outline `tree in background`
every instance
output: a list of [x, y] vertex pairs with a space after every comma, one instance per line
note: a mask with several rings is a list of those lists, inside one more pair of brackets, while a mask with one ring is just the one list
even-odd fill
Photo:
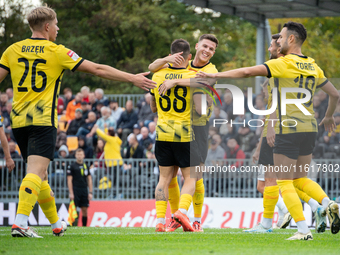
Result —
[[[256, 37], [256, 27], [246, 21], [236, 17], [189, 5], [173, 0], [95, 0], [79, 0], [75, 1], [55, 0], [45, 0], [43, 1], [57, 11], [60, 30], [56, 42], [73, 50], [82, 57], [100, 63], [107, 64], [128, 72], [135, 73], [147, 71], [148, 64], [157, 58], [169, 55], [171, 42], [175, 39], [182, 38], [188, 40], [194, 53], [194, 47], [200, 35], [204, 33], [211, 33], [216, 35], [220, 42], [212, 61], [220, 71], [255, 65]], [[340, 18], [324, 18], [290, 19], [303, 23], [308, 31], [308, 39], [305, 44], [303, 53], [314, 58], [325, 71], [328, 77], [339, 77], [340, 71], [337, 67], [340, 63], [340, 37], [338, 28], [340, 24]], [[27, 24], [24, 20], [24, 7], [15, 0], [7, 0], [0, 8], [0, 45], [1, 53], [14, 42], [30, 37], [31, 33]], [[107, 81], [83, 73], [66, 71], [62, 83], [62, 88], [71, 87], [75, 92], [85, 85], [93, 89], [97, 87], [102, 87], [106, 93], [142, 93], [139, 89], [122, 83]], [[277, 33], [279, 24], [283, 25], [289, 19], [276, 19], [270, 21], [272, 33]], [[9, 75], [1, 85], [2, 89], [10, 86], [10, 80]]]

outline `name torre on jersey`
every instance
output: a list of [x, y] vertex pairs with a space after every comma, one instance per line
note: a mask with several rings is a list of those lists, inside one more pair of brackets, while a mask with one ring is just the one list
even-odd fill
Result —
[[176, 79], [182, 79], [182, 74], [171, 73], [167, 73], [165, 76], [165, 79], [169, 80]]
[[46, 46], [29, 46], [23, 45], [22, 48], [22, 52], [26, 52], [39, 53], [44, 53], [44, 47]]
[[312, 64], [314, 63], [306, 63], [296, 62], [297, 68], [301, 70], [305, 70], [314, 71], [315, 69], [314, 65]]

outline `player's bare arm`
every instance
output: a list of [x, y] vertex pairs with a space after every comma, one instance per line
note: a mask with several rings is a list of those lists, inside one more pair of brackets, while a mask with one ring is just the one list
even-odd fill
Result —
[[8, 169], [9, 173], [14, 169], [15, 165], [15, 164], [12, 158], [11, 157], [9, 148], [6, 136], [3, 127], [0, 127], [0, 137], [1, 145], [3, 149], [3, 151], [5, 155], [6, 165]]
[[156, 113], [157, 111], [157, 107], [156, 103], [155, 96], [152, 95], [151, 98], [150, 106], [153, 113]]
[[329, 132], [333, 131], [336, 125], [335, 124], [334, 118], [333, 116], [337, 103], [339, 99], [339, 95], [338, 92], [332, 83], [328, 81], [325, 85], [320, 88], [329, 95], [329, 101], [327, 110], [323, 119], [320, 123], [319, 126], [323, 125], [325, 126], [325, 130]]
[[0, 83], [5, 79], [9, 72], [3, 68], [0, 68]]
[[69, 197], [71, 201], [74, 200], [73, 186], [72, 181], [73, 177], [71, 176], [67, 176], [67, 183], [69, 191]]
[[156, 87], [155, 85], [156, 83], [152, 81], [145, 77], [145, 76], [149, 74], [149, 72], [142, 73], [138, 74], [132, 74], [124, 72], [114, 68], [107, 65], [98, 64], [87, 60], [84, 60], [77, 69], [77, 71], [93, 74], [93, 75], [106, 79], [133, 83], [136, 86], [147, 91]]
[[275, 141], [275, 126], [278, 119], [277, 119], [276, 112], [275, 110], [272, 114], [271, 112], [269, 119], [271, 120], [268, 122], [267, 131], [267, 137], [266, 135], [268, 145], [271, 147], [274, 147]]
[[236, 69], [228, 71], [215, 73], [207, 73], [199, 71], [196, 75], [196, 77], [203, 78], [244, 78], [256, 76], [268, 76], [268, 72], [266, 67], [264, 66], [266, 65], [258, 65], [256, 66], [248, 67]]
[[183, 57], [180, 55], [184, 52], [180, 52], [163, 58], [159, 58], [149, 65], [148, 69], [152, 72], [154, 72], [154, 73], [161, 69], [167, 68], [169, 63], [176, 65], [181, 65], [185, 62]]
[[89, 201], [92, 200], [93, 194], [93, 187], [92, 176], [90, 175], [87, 176], [87, 181], [89, 190], [88, 199]]

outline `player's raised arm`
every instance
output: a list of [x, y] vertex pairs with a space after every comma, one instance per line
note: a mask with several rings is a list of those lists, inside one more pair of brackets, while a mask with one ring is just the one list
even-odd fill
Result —
[[134, 85], [147, 91], [150, 89], [157, 87], [155, 85], [156, 83], [149, 79], [145, 77], [145, 76], [149, 74], [149, 72], [137, 74], [132, 74], [125, 72], [119, 70], [107, 65], [98, 64], [87, 60], [84, 60], [79, 66], [76, 70], [82, 72], [89, 73], [102, 78], [106, 79], [133, 83]]
[[201, 78], [244, 78], [256, 76], [268, 76], [268, 70], [265, 65], [259, 65], [255, 66], [236, 69], [228, 71], [216, 73], [209, 73], [201, 72], [201, 71], [197, 73], [196, 77]]
[[338, 92], [332, 83], [328, 81], [326, 84], [321, 87], [321, 89], [329, 95], [329, 99], [328, 106], [326, 111], [325, 116], [321, 122], [320, 122], [319, 126], [324, 125], [326, 131], [331, 132], [335, 127], [336, 126], [335, 123], [333, 116], [337, 103], [339, 99], [339, 95]]
[[183, 56], [181, 56], [183, 52], [179, 52], [179, 53], [174, 54], [166, 57], [157, 59], [152, 63], [149, 65], [148, 69], [152, 72], [156, 72], [161, 69], [166, 68], [168, 67], [168, 63], [170, 63], [176, 65], [180, 65], [185, 62]]

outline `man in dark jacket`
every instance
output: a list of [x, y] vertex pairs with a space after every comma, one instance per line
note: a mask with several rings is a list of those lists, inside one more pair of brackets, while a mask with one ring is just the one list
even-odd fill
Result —
[[92, 159], [93, 157], [93, 153], [94, 155], [93, 149], [91, 147], [87, 146], [86, 142], [85, 138], [86, 140], [85, 136], [82, 136], [82, 135], [78, 137], [78, 148], [80, 148], [84, 151], [85, 155], [85, 159]]
[[138, 119], [138, 117], [133, 107], [133, 102], [130, 100], [129, 99], [126, 103], [126, 109], [121, 115], [117, 123], [117, 132], [121, 138], [124, 144], [124, 141], [125, 143], [127, 137], [132, 131], [134, 124], [136, 124]]
[[66, 134], [69, 135], [76, 135], [78, 131], [78, 130], [85, 122], [82, 117], [82, 110], [80, 109], [76, 109], [75, 115], [75, 119], [71, 121], [71, 122], [67, 130]]

